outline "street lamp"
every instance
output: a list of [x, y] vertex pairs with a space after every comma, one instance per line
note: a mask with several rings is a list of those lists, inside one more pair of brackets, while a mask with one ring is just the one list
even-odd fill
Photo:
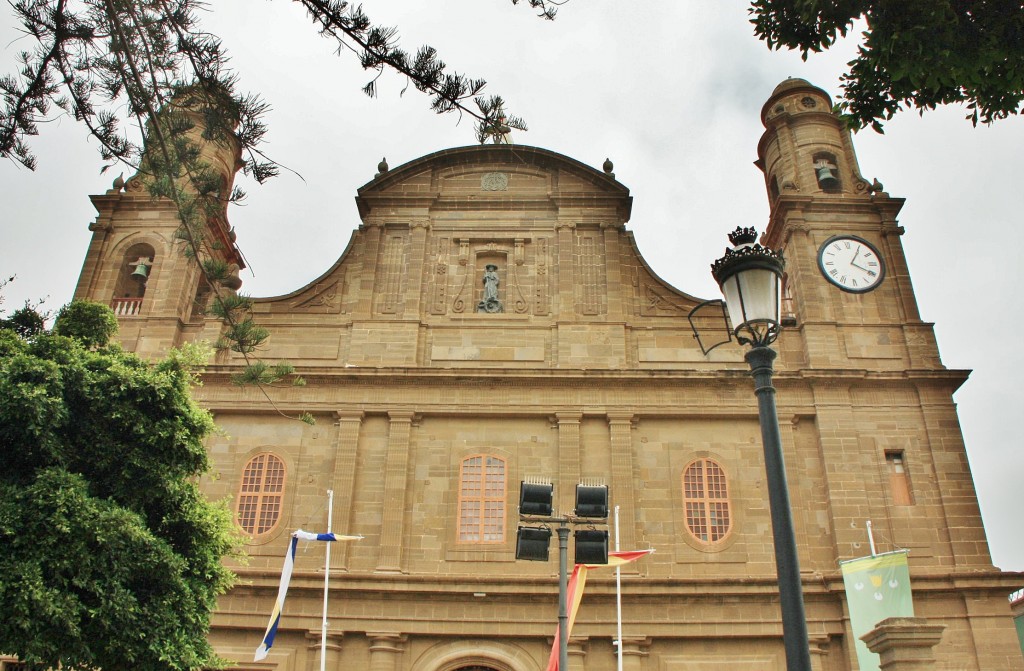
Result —
[[782, 253], [757, 245], [757, 231], [753, 227], [737, 229], [727, 237], [735, 248], [726, 250], [725, 255], [712, 264], [712, 274], [722, 290], [734, 335], [741, 344], [752, 346], [744, 357], [751, 368], [758, 404], [769, 498], [782, 618], [784, 644], [788, 671], [811, 671], [809, 645], [798, 558], [775, 400], [775, 389], [772, 383], [773, 362], [777, 355], [770, 346], [778, 336], [780, 328], [780, 288], [784, 264]]
[[[520, 486], [520, 520], [532, 523], [558, 523], [559, 553], [559, 590], [558, 615], [559, 671], [568, 671], [567, 655], [568, 623], [567, 592], [567, 564], [569, 525], [594, 525], [596, 521], [608, 518], [608, 489], [606, 485], [577, 484], [576, 499], [573, 515], [553, 516], [553, 487], [550, 483], [524, 482]], [[592, 528], [575, 531], [575, 564], [608, 564], [608, 531]], [[516, 560], [547, 561], [551, 532], [550, 527], [520, 526], [517, 531]]]

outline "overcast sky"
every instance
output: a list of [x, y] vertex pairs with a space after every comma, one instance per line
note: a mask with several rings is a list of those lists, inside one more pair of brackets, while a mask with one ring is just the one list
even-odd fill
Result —
[[[551, 23], [505, 0], [365, 0], [364, 9], [375, 22], [399, 26], [402, 44], [410, 51], [428, 42], [454, 70], [489, 81], [488, 91], [505, 97], [510, 112], [525, 117], [531, 131], [513, 134], [513, 141], [563, 153], [599, 169], [606, 156], [614, 162], [616, 176], [635, 196], [630, 227], [654, 272], [681, 290], [708, 299], [719, 295], [708, 266], [726, 247], [725, 234], [739, 225], [765, 228], [768, 206], [761, 172], [752, 164], [761, 132], [759, 110], [776, 85], [788, 76], [805, 78], [836, 96], [843, 65], [854, 53], [850, 43], [803, 63], [798, 54], [771, 52], [753, 37], [744, 2], [693, 1], [625, 3], [608, 0], [572, 0]], [[960, 108], [926, 113], [908, 112], [887, 124], [884, 137], [865, 130], [853, 138], [863, 176], [880, 179], [891, 196], [908, 198], [900, 219], [907, 233], [902, 237], [923, 319], [934, 323], [945, 366], [974, 371], [955, 396], [996, 566], [1024, 571], [1024, 536], [1019, 519], [1024, 462], [1020, 423], [1024, 394], [1010, 375], [1022, 365], [1012, 328], [1024, 325], [1018, 230], [1024, 194], [1019, 154], [1024, 142], [1024, 126], [1019, 118], [973, 129]], [[338, 258], [359, 221], [353, 200], [357, 188], [372, 179], [382, 156], [394, 167], [430, 152], [474, 143], [471, 119], [432, 115], [425, 97], [391, 74], [381, 78], [379, 99], [368, 99], [358, 90], [368, 79], [353, 57], [320, 38], [296, 4], [282, 0], [216, 0], [204, 24], [223, 38], [245, 90], [260, 93], [272, 106], [266, 152], [304, 177], [286, 173], [264, 186], [247, 185], [248, 203], [231, 211], [230, 219], [253, 274], [243, 273], [244, 289], [257, 297], [287, 293], [318, 277]], [[34, 143], [41, 165], [34, 174], [9, 163], [0, 167], [5, 213], [0, 251], [0, 274], [19, 276], [6, 291], [6, 310], [41, 296], [54, 308], [71, 298], [90, 237], [87, 226], [96, 214], [86, 196], [102, 193], [121, 170], [100, 176], [101, 159], [81, 126], [64, 118], [46, 125]], [[1, 73], [14, 73], [16, 52], [30, 46], [17, 38], [9, 12], [0, 24]]]

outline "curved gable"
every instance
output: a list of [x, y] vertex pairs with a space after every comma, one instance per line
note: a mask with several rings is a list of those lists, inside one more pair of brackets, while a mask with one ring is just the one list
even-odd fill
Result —
[[507, 200], [511, 194], [517, 199], [549, 200], [555, 208], [582, 198], [598, 199], [612, 205], [619, 224], [629, 220], [631, 206], [629, 190], [612, 176], [566, 156], [541, 148], [518, 145], [476, 145], [435, 152], [379, 174], [370, 182], [359, 189], [356, 200], [361, 217], [373, 216], [382, 210], [395, 207], [399, 202], [411, 205], [417, 201], [442, 203], [471, 196], [486, 208], [486, 203]]

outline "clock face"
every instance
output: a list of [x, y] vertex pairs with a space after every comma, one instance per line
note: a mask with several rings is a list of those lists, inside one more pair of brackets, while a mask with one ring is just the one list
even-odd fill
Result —
[[885, 273], [884, 263], [876, 248], [863, 239], [849, 235], [839, 235], [829, 239], [819, 248], [818, 259], [819, 267], [825, 278], [843, 290], [857, 293], [870, 291], [878, 286], [883, 280]]

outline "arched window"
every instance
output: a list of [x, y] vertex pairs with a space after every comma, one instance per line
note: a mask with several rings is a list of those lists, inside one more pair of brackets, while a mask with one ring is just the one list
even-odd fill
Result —
[[687, 531], [703, 543], [715, 543], [725, 538], [731, 530], [731, 517], [726, 474], [718, 463], [710, 459], [698, 459], [688, 465], [683, 471], [683, 490]]
[[502, 543], [505, 539], [506, 464], [503, 459], [489, 455], [476, 455], [465, 458], [462, 462], [460, 472], [458, 541], [464, 543]]
[[238, 523], [245, 532], [254, 535], [262, 534], [272, 530], [279, 520], [282, 507], [285, 479], [285, 468], [282, 460], [270, 453], [262, 453], [253, 457], [244, 467], [238, 499], [237, 518]]

